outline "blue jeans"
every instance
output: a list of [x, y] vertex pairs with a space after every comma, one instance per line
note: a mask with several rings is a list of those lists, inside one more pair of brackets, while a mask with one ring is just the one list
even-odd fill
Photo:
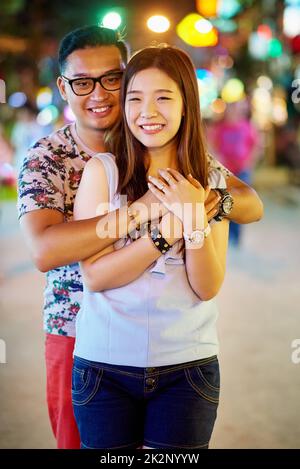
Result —
[[176, 365], [144, 368], [128, 366], [121, 366], [89, 361], [75, 356], [72, 377], [72, 398], [75, 416], [80, 433], [82, 448], [113, 449], [133, 449], [143, 445], [154, 448], [175, 449], [191, 449], [208, 448], [216, 417], [219, 398], [220, 382], [218, 358], [215, 356], [191, 362]]

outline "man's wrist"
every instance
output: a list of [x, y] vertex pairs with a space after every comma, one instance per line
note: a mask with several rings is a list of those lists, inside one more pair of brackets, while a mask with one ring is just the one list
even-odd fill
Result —
[[232, 196], [227, 190], [228, 189], [214, 189], [217, 190], [221, 197], [221, 199], [219, 203], [219, 209], [217, 215], [213, 216], [216, 221], [221, 221], [224, 217], [229, 218], [233, 207], [234, 201], [233, 197]]

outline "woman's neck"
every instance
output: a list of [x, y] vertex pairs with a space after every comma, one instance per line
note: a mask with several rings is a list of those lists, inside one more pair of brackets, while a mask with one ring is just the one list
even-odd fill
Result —
[[177, 147], [173, 146], [169, 148], [163, 147], [165, 148], [152, 149], [148, 151], [148, 157], [150, 161], [149, 169], [147, 174], [155, 177], [159, 176], [158, 169], [163, 169], [170, 168], [177, 169]]

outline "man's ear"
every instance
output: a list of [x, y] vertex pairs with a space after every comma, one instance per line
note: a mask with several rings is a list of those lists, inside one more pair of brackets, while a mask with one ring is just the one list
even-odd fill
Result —
[[59, 90], [60, 94], [62, 98], [62, 99], [66, 101], [67, 99], [65, 88], [65, 83], [63, 79], [59, 76], [57, 79], [57, 86]]

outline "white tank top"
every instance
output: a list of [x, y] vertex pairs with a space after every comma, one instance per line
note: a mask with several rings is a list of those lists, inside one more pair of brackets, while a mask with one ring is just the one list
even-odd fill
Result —
[[[89, 360], [112, 364], [142, 367], [152, 367], [182, 363], [208, 357], [218, 353], [218, 342], [216, 328], [217, 308], [215, 299], [207, 301], [201, 301], [192, 290], [189, 284], [182, 254], [177, 252], [178, 242], [155, 262], [139, 277], [128, 285], [100, 292], [90, 292], [84, 284], [83, 303], [76, 320], [76, 341], [74, 355]], [[116, 193], [118, 182], [118, 170], [112, 154], [99, 154], [95, 156], [102, 161], [107, 175], [112, 211], [120, 206], [120, 198]], [[226, 188], [225, 178], [218, 170], [210, 172], [209, 183], [212, 188]], [[115, 250], [125, 245], [122, 241], [115, 244]]]

